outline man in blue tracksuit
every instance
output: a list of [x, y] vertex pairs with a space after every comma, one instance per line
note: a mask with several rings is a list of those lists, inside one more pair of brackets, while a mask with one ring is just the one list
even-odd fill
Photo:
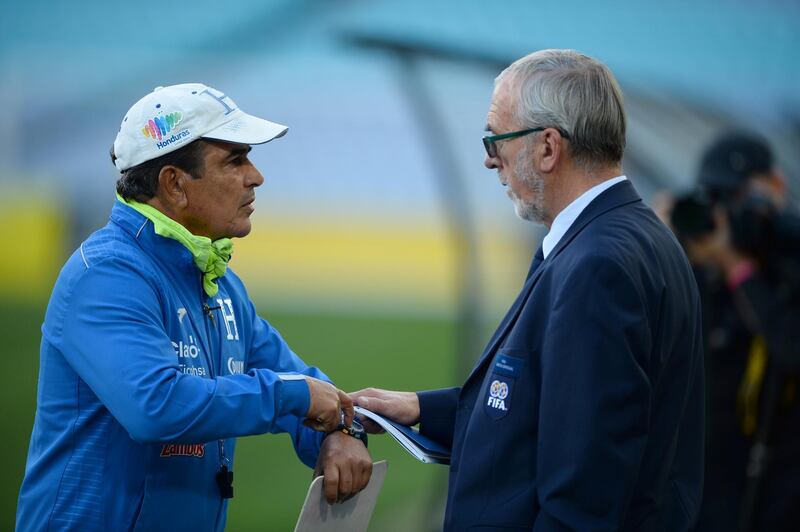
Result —
[[307, 366], [288, 346], [277, 331], [257, 315], [240, 278], [226, 268], [232, 249], [230, 238], [248, 235], [255, 189], [264, 179], [247, 157], [250, 147], [282, 136], [288, 128], [243, 113], [228, 96], [198, 83], [156, 89], [134, 105], [124, 118], [111, 155], [121, 174], [109, 223], [85, 240], [65, 264], [55, 285], [43, 325], [36, 417], [17, 512], [17, 530], [223, 530], [228, 500], [232, 495], [232, 465], [236, 436], [288, 431], [301, 461], [325, 475], [325, 492], [329, 501], [341, 500], [364, 488], [371, 474], [371, 461], [364, 444], [340, 429], [352, 421], [352, 402], [317, 369]]

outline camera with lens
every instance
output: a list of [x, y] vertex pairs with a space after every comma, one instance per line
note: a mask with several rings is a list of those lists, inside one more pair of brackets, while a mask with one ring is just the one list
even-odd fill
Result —
[[702, 155], [698, 173], [698, 188], [674, 201], [671, 221], [677, 235], [683, 244], [699, 241], [716, 230], [716, 211], [722, 210], [729, 226], [730, 246], [764, 266], [782, 264], [787, 258], [797, 261], [800, 257], [800, 224], [797, 216], [788, 209], [781, 209], [777, 206], [784, 203], [785, 184], [775, 168], [773, 154], [765, 139], [751, 133], [733, 131], [720, 136]]
[[780, 217], [774, 204], [769, 198], [755, 191], [749, 191], [737, 197], [714, 192], [704, 188], [699, 188], [676, 199], [671, 216], [671, 221], [678, 237], [682, 241], [699, 239], [714, 232], [717, 228], [714, 216], [715, 209], [719, 208], [723, 210], [729, 222], [731, 245], [742, 253], [760, 261], [767, 260], [779, 248], [784, 236]]

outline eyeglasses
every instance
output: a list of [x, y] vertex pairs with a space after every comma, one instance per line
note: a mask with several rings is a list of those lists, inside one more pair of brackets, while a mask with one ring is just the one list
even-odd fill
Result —
[[[527, 135], [531, 133], [543, 131], [548, 127], [540, 127], [538, 128], [527, 129], [496, 135], [489, 135], [482, 137], [482, 139], [487, 155], [491, 158], [497, 158], [497, 148], [496, 143], [497, 141], [506, 140]], [[564, 132], [559, 129], [555, 128], [564, 139], [569, 139], [569, 136]]]

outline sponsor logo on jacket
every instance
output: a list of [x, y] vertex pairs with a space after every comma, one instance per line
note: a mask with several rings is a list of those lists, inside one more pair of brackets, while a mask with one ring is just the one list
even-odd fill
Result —
[[159, 457], [186, 456], [201, 458], [205, 455], [205, 444], [164, 444]]
[[237, 360], [233, 357], [229, 357], [227, 363], [228, 370], [230, 374], [240, 374], [244, 373], [244, 361], [240, 360]]
[[176, 355], [180, 358], [197, 358], [200, 353], [200, 349], [195, 343], [194, 339], [191, 334], [189, 337], [189, 343], [185, 343], [181, 340], [182, 341], [176, 342], [172, 341], [172, 346], [175, 351]]
[[499, 380], [495, 380], [491, 383], [489, 397], [487, 402], [487, 406], [503, 411], [508, 411], [504, 401], [508, 395], [509, 391], [509, 387], [507, 383]]

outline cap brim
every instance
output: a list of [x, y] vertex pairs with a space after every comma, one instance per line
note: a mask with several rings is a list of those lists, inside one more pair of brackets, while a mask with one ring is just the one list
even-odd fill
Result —
[[287, 126], [265, 120], [242, 112], [233, 119], [201, 136], [201, 137], [235, 143], [246, 144], [251, 145], [262, 144], [285, 135], [288, 130]]

